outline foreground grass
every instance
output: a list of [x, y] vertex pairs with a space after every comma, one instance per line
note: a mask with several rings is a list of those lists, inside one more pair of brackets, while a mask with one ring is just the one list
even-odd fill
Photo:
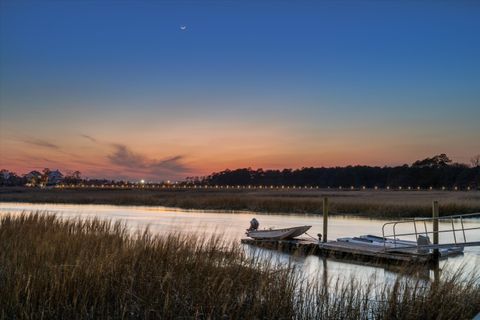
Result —
[[472, 275], [468, 280], [460, 280], [460, 274], [456, 273], [435, 284], [423, 281], [404, 281], [400, 278], [392, 287], [374, 288], [372, 284], [364, 286], [351, 279], [338, 280], [325, 284], [304, 282], [291, 267], [278, 268], [265, 259], [257, 259], [246, 256], [239, 245], [226, 243], [217, 237], [205, 239], [177, 234], [154, 236], [147, 231], [131, 235], [123, 225], [97, 220], [61, 220], [55, 217], [31, 213], [18, 216], [3, 216], [0, 220], [0, 318], [11, 319], [91, 319], [100, 318], [147, 319], [168, 318], [217, 319], [471, 319], [480, 309], [480, 292], [479, 279]]
[[209, 190], [144, 190], [134, 189], [130, 190], [114, 189], [51, 189], [47, 190], [20, 188], [2, 188], [0, 192], [0, 201], [47, 203], [104, 204], [122, 205], [164, 206], [188, 209], [215, 210], [247, 210], [256, 212], [273, 213], [322, 214], [322, 197], [326, 196], [330, 197], [330, 210], [332, 214], [355, 215], [379, 218], [430, 217], [432, 200], [440, 201], [440, 215], [447, 215], [480, 212], [480, 191], [463, 192], [459, 191], [333, 191], [322, 190], [288, 191]]
[[294, 313], [292, 304], [294, 279], [285, 271], [271, 269], [245, 257], [237, 246], [227, 246], [218, 238], [202, 239], [177, 235], [171, 235], [160, 238], [154, 237], [147, 232], [130, 236], [122, 225], [95, 220], [85, 221], [62, 221], [52, 216], [47, 217], [35, 214], [1, 218], [0, 235], [0, 316], [4, 318], [49, 319], [90, 318], [219, 318], [237, 315], [248, 318], [269, 318], [292, 317]]

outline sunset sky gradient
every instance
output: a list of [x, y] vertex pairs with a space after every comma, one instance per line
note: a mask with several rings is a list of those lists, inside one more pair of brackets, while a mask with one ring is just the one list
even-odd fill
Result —
[[25, 1], [2, 0], [0, 7], [0, 166], [21, 173], [45, 167], [63, 170], [80, 170], [84, 176], [150, 180], [177, 179], [237, 167], [296, 168], [307, 166], [397, 165], [445, 152], [455, 161], [466, 162], [480, 150], [480, 3], [473, 1], [207, 1]]

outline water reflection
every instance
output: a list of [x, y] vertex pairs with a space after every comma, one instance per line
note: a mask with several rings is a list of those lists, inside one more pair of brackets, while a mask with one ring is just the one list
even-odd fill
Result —
[[[276, 227], [280, 228], [298, 225], [313, 225], [309, 233], [314, 235], [322, 231], [322, 216], [306, 215], [277, 215], [271, 214], [265, 215], [249, 212], [234, 213], [212, 212], [155, 207], [92, 205], [44, 204], [9, 203], [0, 203], [0, 215], [8, 213], [17, 214], [26, 211], [42, 211], [46, 213], [54, 213], [65, 218], [71, 218], [75, 217], [108, 219], [125, 221], [128, 227], [134, 230], [143, 229], [148, 226], [151, 232], [158, 234], [163, 234], [171, 232], [190, 233], [198, 234], [203, 236], [222, 235], [229, 241], [238, 241], [243, 237], [250, 220], [255, 216], [260, 221], [261, 227]], [[366, 282], [374, 279], [382, 284], [395, 281], [398, 270], [334, 260], [315, 256], [293, 256], [289, 254], [263, 249], [256, 249], [246, 246], [247, 253], [252, 254], [253, 250], [257, 253], [267, 255], [277, 263], [290, 263], [295, 266], [298, 271], [308, 279], [321, 279], [326, 282], [330, 278], [348, 279], [354, 277], [359, 281]], [[381, 227], [387, 221], [353, 217], [345, 217], [331, 216], [329, 220], [329, 239], [333, 240], [339, 237], [354, 236], [365, 234], [381, 235]], [[480, 263], [480, 247], [467, 247], [463, 256], [454, 257], [440, 263], [440, 271], [446, 267], [446, 262], [452, 271], [464, 266], [466, 272], [473, 271]], [[453, 235], [446, 233], [440, 235], [440, 242], [453, 241]], [[479, 227], [480, 221], [472, 219], [465, 222], [465, 226]], [[469, 241], [480, 241], [480, 231], [469, 235]], [[407, 226], [399, 226], [399, 232], [405, 233], [412, 232]], [[427, 276], [434, 277], [430, 270], [426, 270]]]

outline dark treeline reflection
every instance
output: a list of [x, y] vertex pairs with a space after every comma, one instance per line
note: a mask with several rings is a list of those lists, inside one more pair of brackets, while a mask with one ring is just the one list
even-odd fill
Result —
[[216, 185], [286, 185], [332, 187], [364, 186], [368, 188], [379, 187], [379, 188], [401, 186], [406, 186], [426, 188], [456, 187], [463, 188], [480, 188], [480, 166], [472, 161], [472, 165], [453, 163], [444, 153], [433, 157], [417, 161], [412, 164], [392, 167], [353, 166], [324, 168], [316, 168], [312, 167], [297, 169], [269, 170], [247, 168], [218, 172], [200, 179], [202, 183]]

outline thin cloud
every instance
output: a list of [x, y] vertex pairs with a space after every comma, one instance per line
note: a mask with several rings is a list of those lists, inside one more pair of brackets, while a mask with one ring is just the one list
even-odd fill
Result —
[[46, 148], [55, 149], [57, 150], [61, 148], [57, 145], [48, 141], [40, 139], [25, 139], [21, 141], [25, 142], [24, 143], [32, 145]]
[[185, 172], [189, 171], [189, 168], [183, 163], [184, 157], [179, 155], [167, 159], [154, 162], [150, 164], [150, 168], [153, 170], [157, 170], [158, 169], [164, 171], [164, 170], [168, 170], [174, 172]]
[[120, 144], [113, 144], [114, 151], [107, 157], [112, 164], [118, 165], [133, 171], [140, 172], [159, 178], [163, 178], [167, 176], [177, 176], [185, 174], [190, 171], [190, 168], [183, 163], [184, 159], [184, 156], [179, 155], [160, 160], [150, 159], [143, 155], [130, 150], [127, 146]]
[[130, 150], [124, 145], [118, 144], [114, 144], [114, 148], [115, 150], [112, 154], [108, 155], [108, 159], [114, 164], [126, 167], [133, 168], [147, 168], [147, 160], [144, 156], [135, 153]]
[[80, 136], [90, 141], [95, 143], [99, 141], [95, 138], [91, 136], [85, 134], [81, 134]]

